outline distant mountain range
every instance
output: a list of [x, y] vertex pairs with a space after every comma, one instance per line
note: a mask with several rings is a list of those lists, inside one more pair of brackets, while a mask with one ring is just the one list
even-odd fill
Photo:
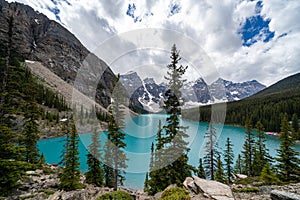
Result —
[[[182, 91], [183, 96], [186, 102], [185, 105], [186, 108], [193, 107], [201, 105], [207, 105], [220, 102], [228, 102], [240, 100], [250, 96], [266, 88], [266, 86], [254, 80], [241, 83], [234, 83], [234, 82], [225, 80], [220, 78], [211, 84], [207, 84], [201, 77], [195, 81], [188, 82], [183, 86]], [[132, 104], [140, 108], [150, 112], [159, 112], [162, 104], [165, 97], [164, 95], [167, 88], [166, 83], [156, 83], [153, 78], [149, 77], [143, 80], [139, 76], [136, 72], [131, 71], [126, 74], [120, 76], [120, 79], [130, 96]]]
[[[266, 131], [280, 132], [280, 127], [282, 115], [287, 113], [289, 121], [295, 113], [299, 118], [300, 114], [300, 73], [296, 74], [283, 79], [263, 90], [251, 96], [241, 100], [227, 103], [226, 114], [226, 118], [225, 123], [230, 124], [237, 124], [244, 125], [247, 116], [251, 120], [253, 128], [257, 122], [261, 121]], [[211, 121], [211, 116], [212, 108], [210, 105], [201, 107], [201, 109], [197, 108], [186, 109], [183, 114], [185, 119], [197, 121]], [[219, 115], [224, 114], [224, 110], [220, 109], [218, 112], [218, 104], [216, 104], [214, 112], [215, 112], [215, 116]]]

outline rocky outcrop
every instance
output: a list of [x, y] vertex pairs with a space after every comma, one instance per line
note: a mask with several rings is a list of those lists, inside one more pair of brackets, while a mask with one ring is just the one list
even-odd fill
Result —
[[[81, 174], [80, 181], [85, 187], [82, 189], [71, 191], [63, 191], [58, 189], [59, 181], [59, 175], [62, 171], [62, 167], [55, 165], [44, 165], [43, 170], [39, 169], [32, 171], [27, 171], [26, 175], [23, 179], [19, 181], [21, 187], [13, 191], [12, 195], [6, 198], [2, 198], [5, 200], [18, 200], [20, 199], [37, 200], [96, 200], [102, 195], [111, 192], [113, 192], [113, 188], [101, 187], [97, 187], [89, 184], [85, 184], [85, 177]], [[154, 200], [154, 197], [147, 195], [144, 191], [132, 189], [121, 187], [120, 190], [126, 192], [131, 195], [132, 199], [137, 200]]]
[[272, 190], [270, 195], [272, 200], [300, 200], [300, 195], [297, 194], [284, 191], [276, 190]]
[[[31, 7], [18, 3], [9, 3], [3, 0], [0, 0], [0, 44], [2, 52], [10, 52], [2, 49], [9, 49], [24, 58], [30, 60], [39, 61], [64, 80], [73, 83], [76, 78], [78, 72], [85, 62], [85, 65], [92, 66], [92, 70], [83, 71], [80, 73], [84, 75], [84, 80], [99, 80], [96, 95], [98, 102], [103, 106], [107, 107], [110, 101], [110, 97], [114, 82], [116, 78], [112, 71], [104, 62], [88, 51], [72, 33], [58, 23], [49, 19], [44, 15], [35, 11]], [[91, 94], [88, 90], [89, 88], [83, 83], [77, 85], [78, 89], [82, 92], [88, 95]]]
[[219, 200], [234, 200], [233, 194], [229, 186], [216, 181], [213, 181], [202, 179], [196, 176], [193, 176], [193, 178], [189, 177], [184, 181], [183, 185], [190, 191], [191, 199], [194, 200], [208, 199]]

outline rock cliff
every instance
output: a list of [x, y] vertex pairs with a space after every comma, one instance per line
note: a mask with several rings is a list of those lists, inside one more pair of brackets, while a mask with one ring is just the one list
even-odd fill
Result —
[[[15, 52], [22, 57], [28, 60], [32, 60], [40, 62], [64, 80], [71, 83], [75, 81], [78, 71], [85, 61], [98, 70], [92, 72], [88, 71], [84, 71], [84, 80], [89, 80], [100, 75], [96, 94], [96, 98], [99, 103], [105, 107], [107, 107], [110, 100], [110, 96], [116, 77], [107, 65], [84, 47], [76, 37], [60, 24], [54, 21], [50, 20], [44, 15], [35, 11], [31, 7], [18, 3], [9, 3], [3, 0], [0, 0], [0, 45], [3, 52]], [[79, 89], [86, 94], [92, 94], [87, 89], [87, 85], [79, 85]]]

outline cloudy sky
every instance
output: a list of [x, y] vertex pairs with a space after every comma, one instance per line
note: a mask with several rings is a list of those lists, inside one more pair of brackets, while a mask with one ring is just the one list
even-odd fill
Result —
[[[172, 43], [179, 43], [178, 47], [183, 55], [183, 61], [191, 66], [190, 77], [201, 75], [205, 77], [213, 73], [225, 79], [238, 82], [256, 79], [264, 84], [269, 85], [283, 78], [300, 71], [300, 0], [179, 0], [160, 1], [156, 0], [88, 0], [17, 0], [31, 6], [35, 9], [60, 23], [74, 33], [85, 46], [107, 62], [116, 73], [124, 73], [131, 70], [138, 71], [140, 75], [144, 77], [148, 74], [152, 76], [163, 69], [168, 62], [168, 51]], [[159, 41], [160, 45], [150, 45], [140, 41], [148, 40], [154, 44], [158, 40], [154, 34], [153, 29], [164, 30], [168, 32], [159, 31]], [[199, 62], [194, 58], [198, 55], [206, 61], [202, 63], [202, 67], [198, 66]], [[189, 46], [197, 45], [199, 51], [195, 53], [195, 48], [189, 49], [182, 44]], [[143, 32], [148, 29], [151, 34], [147, 35]], [[194, 55], [191, 61], [189, 56], [193, 51]], [[188, 44], [183, 42], [188, 41], [195, 44]], [[142, 31], [142, 35], [135, 34]]]

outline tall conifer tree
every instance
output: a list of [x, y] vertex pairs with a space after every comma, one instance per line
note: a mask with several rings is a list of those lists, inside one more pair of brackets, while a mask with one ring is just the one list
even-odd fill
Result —
[[243, 167], [242, 158], [240, 154], [238, 154], [238, 157], [235, 164], [233, 172], [237, 174], [242, 174]]
[[279, 176], [284, 180], [289, 180], [291, 179], [293, 175], [295, 175], [299, 176], [300, 174], [300, 161], [298, 157], [299, 153], [295, 151], [294, 147], [295, 145], [295, 141], [292, 136], [292, 128], [289, 124], [287, 119], [287, 115], [284, 115], [284, 116], [281, 123], [281, 130], [279, 140], [280, 138], [281, 143], [279, 148], [277, 152], [278, 157], [276, 159], [278, 163], [277, 168], [279, 172]]
[[243, 173], [249, 176], [252, 176], [253, 174], [253, 169], [254, 151], [254, 143], [255, 145], [254, 135], [252, 131], [252, 125], [251, 127], [252, 122], [247, 117], [245, 124], [246, 139], [243, 146], [242, 157], [243, 155]]
[[264, 128], [261, 122], [260, 121], [256, 123], [257, 139], [255, 145], [254, 157], [253, 164], [253, 175], [260, 175], [261, 172], [265, 164], [270, 163], [272, 160], [271, 156], [269, 155], [268, 150], [265, 143], [266, 143], [266, 140], [264, 132]]
[[215, 176], [215, 172], [217, 165], [217, 160], [219, 153], [218, 151], [216, 130], [213, 126], [212, 121], [209, 125], [209, 127], [207, 132], [205, 135], [205, 136], [206, 141], [205, 146], [204, 167], [206, 172], [206, 176], [210, 178], [212, 180], [214, 180]]
[[25, 161], [30, 163], [37, 164], [39, 161], [39, 155], [37, 147], [37, 143], [39, 138], [39, 134], [38, 125], [36, 121], [37, 119], [38, 121], [38, 110], [37, 106], [33, 103], [29, 103], [26, 108], [27, 112], [25, 114], [25, 121], [24, 128], [22, 133], [23, 137], [22, 144], [24, 145], [25, 149]]
[[234, 156], [233, 149], [232, 150], [233, 145], [230, 140], [230, 138], [227, 138], [225, 146], [224, 155], [225, 165], [225, 169], [227, 177], [227, 182], [230, 183], [232, 182], [232, 180], [233, 166], [232, 168]]
[[90, 146], [89, 147], [89, 152], [87, 155], [87, 160], [88, 170], [85, 175], [86, 177], [86, 182], [100, 187], [103, 186], [104, 174], [102, 167], [100, 149], [100, 143], [99, 134], [95, 129], [94, 132], [92, 134], [92, 142]]
[[79, 153], [78, 146], [79, 140], [76, 129], [75, 125], [73, 123], [72, 127], [68, 147], [65, 156], [65, 163], [62, 174], [60, 176], [60, 181], [59, 188], [63, 189], [67, 191], [78, 189], [82, 187], [80, 183], [80, 177], [79, 164], [80, 166], [79, 159]]
[[[168, 185], [173, 184], [181, 185], [186, 177], [191, 176], [191, 171], [192, 167], [188, 164], [188, 158], [187, 154], [189, 150], [187, 143], [184, 139], [188, 137], [185, 131], [189, 127], [184, 127], [180, 125], [181, 106], [185, 105], [182, 96], [181, 89], [185, 81], [182, 77], [188, 67], [179, 66], [180, 56], [175, 44], [174, 44], [171, 50], [171, 63], [167, 66], [168, 70], [167, 75], [165, 78], [168, 82], [168, 88], [165, 93], [166, 99], [163, 107], [168, 115], [162, 132], [159, 131], [159, 144], [156, 149], [159, 153], [155, 153], [155, 164], [159, 165], [163, 164], [156, 161], [160, 160], [165, 164], [164, 168], [157, 170], [157, 172], [160, 176], [159, 180], [154, 178], [153, 173], [150, 176], [150, 187], [151, 193], [155, 193], [164, 190]], [[175, 162], [173, 158], [177, 158]]]
[[[123, 184], [124, 176], [121, 174], [125, 173], [124, 170], [127, 167], [126, 162], [127, 158], [124, 152], [126, 145], [124, 142], [125, 137], [125, 133], [121, 130], [125, 128], [124, 115], [124, 106], [126, 98], [126, 94], [124, 93], [124, 89], [120, 81], [120, 76], [119, 74], [114, 87], [114, 91], [112, 97], [112, 102], [110, 106], [110, 110], [111, 116], [109, 117], [108, 128], [108, 139], [105, 145], [105, 160], [107, 165], [104, 169], [105, 177], [107, 185], [108, 186], [110, 185], [111, 181], [109, 176], [113, 175], [114, 190], [117, 190], [118, 186]], [[112, 170], [113, 167], [113, 172]]]
[[200, 157], [199, 162], [199, 164], [196, 175], [200, 178], [205, 179], [206, 178], [205, 171], [203, 165], [202, 159]]
[[214, 175], [215, 176], [214, 179], [219, 182], [225, 183], [226, 181], [226, 176], [223, 169], [223, 164], [221, 160], [221, 156], [219, 155], [218, 154], [217, 162], [216, 171]]

